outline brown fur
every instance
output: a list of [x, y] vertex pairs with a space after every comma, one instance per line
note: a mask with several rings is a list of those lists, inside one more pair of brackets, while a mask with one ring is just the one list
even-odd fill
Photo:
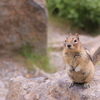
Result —
[[93, 59], [93, 64], [96, 65], [100, 60], [100, 46], [94, 53], [92, 57]]
[[[63, 55], [64, 61], [66, 65], [66, 67], [67, 73], [70, 78], [72, 81], [72, 82], [81, 83], [88, 83], [93, 79], [94, 73], [94, 67], [93, 63], [90, 59], [90, 55], [88, 55], [86, 51], [83, 47], [79, 39], [78, 34], [74, 35], [69, 34], [71, 35], [67, 38], [66, 39], [66, 40], [64, 44]], [[71, 48], [70, 49], [66, 46], [69, 44], [71, 45]], [[76, 39], [77, 41], [77, 43], [73, 41]], [[76, 67], [80, 66], [79, 67], [79, 68]]]

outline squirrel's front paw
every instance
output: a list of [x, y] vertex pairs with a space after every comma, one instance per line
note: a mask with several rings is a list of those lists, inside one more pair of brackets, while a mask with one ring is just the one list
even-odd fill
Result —
[[78, 65], [75, 69], [76, 72], [79, 72], [81, 69], [80, 65], [79, 67]]
[[66, 66], [69, 71], [73, 71], [72, 67], [68, 64], [66, 65], [68, 66]]

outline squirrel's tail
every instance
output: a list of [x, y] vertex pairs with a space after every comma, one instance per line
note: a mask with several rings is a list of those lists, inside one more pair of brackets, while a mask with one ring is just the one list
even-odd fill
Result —
[[92, 57], [93, 59], [93, 64], [96, 65], [100, 60], [100, 46], [94, 53]]

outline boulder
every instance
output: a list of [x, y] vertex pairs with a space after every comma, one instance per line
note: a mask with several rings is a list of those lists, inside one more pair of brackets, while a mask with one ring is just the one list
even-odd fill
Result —
[[47, 20], [48, 16], [47, 11], [45, 6], [46, 4], [45, 0], [0, 0], [0, 36], [0, 53], [3, 54], [1, 53], [5, 54], [7, 52], [16, 50], [19, 51], [23, 46], [27, 46], [25, 47], [29, 48], [35, 52], [40, 52], [38, 53], [46, 54], [47, 36]]
[[8, 94], [6, 98], [6, 100], [99, 100], [100, 98], [100, 71], [97, 71], [93, 80], [90, 84], [91, 86], [90, 88], [86, 89], [83, 88], [82, 85], [78, 85], [80, 84], [73, 86], [75, 87], [69, 88], [68, 87], [68, 83], [69, 79], [68, 76], [67, 76], [65, 71], [61, 71], [54, 74], [48, 75], [46, 77], [42, 77], [30, 79], [27, 79], [22, 76], [19, 76], [10, 80], [10, 85]]

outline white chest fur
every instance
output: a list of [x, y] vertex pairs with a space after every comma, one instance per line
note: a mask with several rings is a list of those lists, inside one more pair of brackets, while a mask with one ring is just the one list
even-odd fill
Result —
[[66, 64], [66, 68], [70, 71], [74, 70], [75, 72], [79, 72], [80, 71], [82, 67], [79, 65], [74, 68], [74, 67], [68, 64]]

